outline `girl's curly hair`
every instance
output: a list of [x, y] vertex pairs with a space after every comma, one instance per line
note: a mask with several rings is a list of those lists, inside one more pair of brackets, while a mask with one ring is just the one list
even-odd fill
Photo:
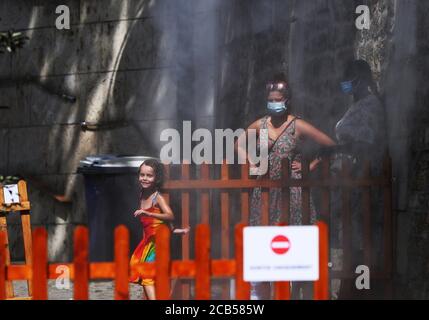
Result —
[[162, 188], [164, 181], [164, 175], [163, 164], [157, 160], [155, 159], [146, 159], [140, 166], [138, 170], [138, 174], [140, 174], [141, 167], [144, 165], [151, 167], [154, 171], [155, 177], [155, 186], [158, 191]]

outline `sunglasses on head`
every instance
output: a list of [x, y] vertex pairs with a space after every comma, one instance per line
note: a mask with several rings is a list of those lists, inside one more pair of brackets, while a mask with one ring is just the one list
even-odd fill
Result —
[[288, 86], [286, 83], [282, 82], [277, 82], [275, 83], [269, 83], [266, 85], [266, 89], [269, 91], [278, 90], [285, 90], [289, 87]]

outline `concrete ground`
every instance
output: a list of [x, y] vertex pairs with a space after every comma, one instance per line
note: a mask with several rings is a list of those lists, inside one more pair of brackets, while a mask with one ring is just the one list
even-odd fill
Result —
[[[114, 281], [91, 281], [89, 287], [89, 300], [114, 300]], [[73, 300], [73, 283], [71, 282], [69, 288], [61, 289], [56, 288], [56, 280], [49, 280], [48, 285], [48, 300]], [[14, 281], [14, 292], [16, 297], [24, 297], [28, 295], [27, 286], [26, 281]], [[142, 287], [138, 285], [134, 284], [130, 284], [129, 288], [130, 296], [130, 300], [142, 300]]]
[[[114, 281], [91, 281], [89, 287], [89, 300], [114, 300]], [[57, 288], [55, 280], [49, 280], [48, 285], [48, 300], [73, 300], [73, 283], [71, 282], [69, 288], [63, 289]], [[24, 297], [28, 296], [27, 289], [27, 285], [26, 281], [14, 281], [14, 291], [15, 297]], [[143, 291], [140, 285], [130, 283], [129, 288], [130, 300], [143, 300]], [[222, 290], [221, 283], [215, 280], [212, 284], [212, 292], [211, 296], [212, 300], [217, 300], [222, 299]], [[335, 300], [338, 298], [336, 295], [339, 285], [339, 281], [334, 280], [331, 282], [333, 293], [331, 299]], [[181, 300], [180, 293], [180, 287], [176, 285], [172, 295], [172, 300]], [[231, 297], [235, 296], [234, 292], [231, 292]], [[192, 295], [189, 299], [193, 299]]]
[[[89, 287], [89, 300], [114, 300], [114, 281], [108, 280], [104, 281], [91, 281]], [[48, 280], [48, 300], [73, 300], [73, 282], [70, 282], [69, 288], [60, 289], [56, 285], [56, 280]], [[27, 285], [27, 281], [13, 281], [15, 297], [24, 297], [28, 296]], [[143, 300], [143, 288], [139, 285], [130, 283], [129, 288], [130, 300]], [[212, 292], [211, 296], [213, 300], [222, 299], [221, 293], [222, 289], [220, 285], [223, 281], [221, 280], [212, 280]], [[179, 282], [172, 281], [172, 286], [173, 290], [171, 298], [181, 300]], [[191, 295], [194, 289], [191, 286]], [[233, 291], [230, 296], [234, 296]], [[189, 299], [193, 299], [192, 295]]]

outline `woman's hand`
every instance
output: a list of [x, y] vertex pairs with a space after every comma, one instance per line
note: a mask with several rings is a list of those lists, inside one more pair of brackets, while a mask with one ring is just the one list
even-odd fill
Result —
[[[297, 161], [293, 161], [292, 164], [292, 171], [296, 173], [301, 173], [302, 171], [302, 163]], [[309, 166], [309, 170], [310, 172], [314, 170], [318, 165], [320, 161], [319, 159], [316, 159], [312, 161]]]
[[297, 161], [293, 161], [292, 164], [292, 171], [296, 173], [300, 173], [302, 170], [302, 166], [301, 162]]

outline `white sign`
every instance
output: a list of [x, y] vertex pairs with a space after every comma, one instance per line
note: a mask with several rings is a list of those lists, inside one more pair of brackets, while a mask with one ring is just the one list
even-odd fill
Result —
[[319, 230], [317, 226], [288, 226], [284, 227], [272, 226], [245, 227], [243, 232], [244, 268], [244, 280], [256, 282], [263, 281], [315, 281], [319, 279]]
[[15, 185], [5, 185], [3, 189], [4, 197], [4, 201], [6, 205], [14, 204], [16, 203], [20, 203], [19, 193], [18, 189], [18, 185], [14, 184]]

